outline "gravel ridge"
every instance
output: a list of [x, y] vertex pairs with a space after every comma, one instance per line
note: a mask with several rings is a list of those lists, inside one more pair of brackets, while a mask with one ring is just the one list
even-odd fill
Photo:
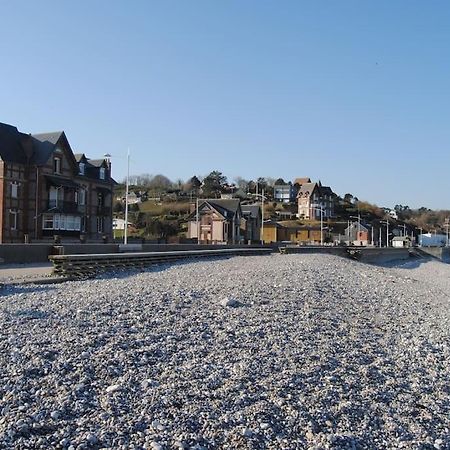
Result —
[[97, 279], [46, 286], [14, 286], [3, 289], [0, 299], [0, 448], [128, 449], [450, 449], [450, 266], [436, 261], [411, 261], [397, 268], [376, 267], [330, 255], [272, 255], [185, 262], [151, 268], [145, 271], [110, 274]]

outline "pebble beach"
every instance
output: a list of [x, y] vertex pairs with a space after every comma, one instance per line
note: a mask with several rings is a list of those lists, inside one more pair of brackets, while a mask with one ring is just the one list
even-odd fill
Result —
[[143, 272], [112, 273], [96, 279], [68, 282], [56, 285], [8, 285], [0, 291], [0, 449], [285, 449], [450, 449], [450, 266], [437, 261], [413, 260], [394, 267], [376, 267], [330, 255], [271, 255], [174, 263], [150, 268]]

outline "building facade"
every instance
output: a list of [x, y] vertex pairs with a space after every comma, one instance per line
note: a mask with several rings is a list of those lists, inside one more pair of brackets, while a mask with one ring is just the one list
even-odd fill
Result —
[[242, 239], [240, 230], [242, 215], [242, 211], [240, 205], [240, 201], [236, 199], [208, 199], [199, 201], [198, 210], [194, 204], [191, 213], [188, 219], [188, 228], [187, 237], [190, 239], [198, 239], [199, 243], [210, 244], [238, 244]]
[[112, 236], [112, 191], [114, 182], [111, 177], [111, 168], [109, 160], [91, 160], [82, 155], [74, 155], [64, 132], [31, 135], [19, 132], [16, 127], [0, 123], [0, 198], [2, 203], [0, 209], [0, 242], [5, 243], [38, 240], [57, 236], [63, 238], [78, 238], [83, 235], [87, 238], [96, 239]]
[[321, 216], [325, 219], [332, 218], [334, 215], [334, 194], [330, 187], [321, 185], [320, 183], [306, 183], [301, 186], [297, 195], [298, 209], [298, 217], [301, 218], [311, 220], [320, 220]]
[[278, 202], [285, 203], [295, 202], [297, 192], [296, 187], [291, 184], [293, 183], [287, 183], [283, 184], [274, 184], [274, 191], [273, 198], [274, 196], [274, 201]]

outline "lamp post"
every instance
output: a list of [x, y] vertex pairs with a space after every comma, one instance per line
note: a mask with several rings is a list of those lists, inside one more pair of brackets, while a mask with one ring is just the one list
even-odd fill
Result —
[[404, 224], [399, 226], [399, 227], [403, 228], [403, 236], [406, 236], [406, 225]]
[[129, 185], [129, 178], [130, 156], [130, 151], [128, 147], [127, 154], [127, 170], [126, 185], [125, 206], [125, 221], [124, 228], [124, 245], [127, 245], [128, 239], [128, 207]]
[[261, 199], [261, 206], [262, 218], [260, 236], [261, 240], [260, 238], [262, 244], [264, 244], [264, 201], [268, 199], [264, 196], [264, 189], [262, 189], [261, 194], [257, 193], [253, 194], [254, 193], [248, 193], [248, 195], [249, 195], [262, 198]]
[[320, 211], [320, 220], [321, 226], [320, 224], [321, 234], [321, 246], [323, 246], [323, 218], [324, 210], [322, 208], [316, 207], [311, 207], [311, 209]]

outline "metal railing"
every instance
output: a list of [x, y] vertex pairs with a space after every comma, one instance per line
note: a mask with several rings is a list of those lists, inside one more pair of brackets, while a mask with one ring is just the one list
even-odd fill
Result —
[[55, 199], [49, 199], [48, 202], [48, 210], [55, 210], [66, 213], [74, 213], [78, 212], [78, 204], [75, 202], [66, 201]]
[[269, 254], [273, 252], [272, 248], [235, 248], [231, 249], [203, 250], [170, 251], [164, 252], [115, 253], [107, 254], [53, 255], [48, 258], [53, 264], [53, 273], [59, 275], [72, 278], [82, 278], [95, 276], [96, 274], [115, 269], [129, 269], [134, 267], [138, 267], [142, 268], [156, 264], [162, 264], [185, 259], [198, 258], [239, 256]]

